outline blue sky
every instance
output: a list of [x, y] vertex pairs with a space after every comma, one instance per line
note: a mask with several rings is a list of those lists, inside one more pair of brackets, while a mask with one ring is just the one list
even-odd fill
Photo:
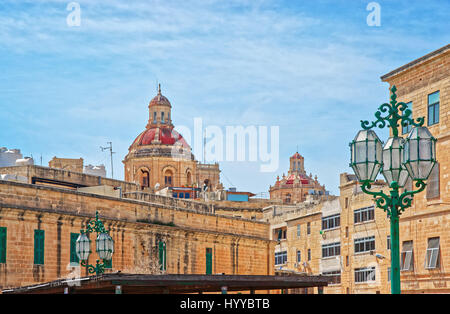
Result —
[[[280, 126], [280, 168], [272, 173], [261, 173], [259, 163], [239, 162], [221, 162], [222, 181], [226, 187], [235, 186], [241, 191], [266, 192], [277, 176], [287, 172], [289, 158], [297, 149], [305, 158], [306, 171], [315, 175], [334, 194], [338, 193], [340, 172], [350, 172], [348, 143], [359, 129], [361, 119], [371, 119], [377, 107], [388, 99], [388, 85], [380, 81], [380, 76], [449, 43], [450, 5], [448, 1], [393, 0], [377, 1], [381, 8], [381, 27], [369, 27], [366, 22], [368, 1], [356, 0], [315, 1], [235, 0], [155, 1], [79, 0], [81, 11], [81, 26], [69, 27], [66, 22], [68, 1], [31, 1], [1, 0], [0, 8], [0, 146], [21, 149], [24, 155], [32, 155], [38, 165], [42, 156], [44, 166], [54, 156], [70, 158], [84, 158], [86, 164], [105, 164], [109, 173], [109, 155], [98, 148], [112, 141], [114, 148], [115, 178], [123, 178], [123, 159], [135, 137], [144, 130], [148, 117], [147, 103], [156, 95], [156, 82], [161, 82], [163, 94], [172, 102], [172, 119], [175, 125], [192, 126], [194, 117], [201, 117], [204, 124], [224, 127], [230, 125]], [[386, 139], [387, 131], [379, 131], [379, 136]]]

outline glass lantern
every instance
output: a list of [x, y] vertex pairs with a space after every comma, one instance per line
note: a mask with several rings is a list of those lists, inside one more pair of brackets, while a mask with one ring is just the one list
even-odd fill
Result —
[[111, 260], [113, 252], [114, 252], [114, 242], [110, 235], [106, 233], [100, 233], [97, 238], [96, 241], [96, 250], [101, 260]]
[[383, 149], [383, 166], [381, 171], [386, 181], [390, 185], [394, 180], [398, 185], [400, 187], [404, 187], [407, 181], [409, 175], [408, 172], [403, 164], [403, 151], [404, 139], [399, 137], [390, 137], [386, 143]]
[[410, 176], [413, 180], [427, 180], [436, 162], [436, 139], [434, 138], [426, 127], [414, 127], [410, 132], [404, 144], [404, 164]]
[[351, 144], [350, 142], [351, 152], [351, 162], [350, 166], [352, 167], [357, 177], [360, 182], [366, 181], [370, 182], [374, 182], [382, 166], [382, 143], [375, 132], [371, 130], [360, 130]]
[[75, 249], [77, 255], [80, 260], [84, 261], [88, 260], [88, 258], [91, 252], [90, 248], [90, 244], [91, 242], [89, 238], [86, 233], [81, 233], [77, 239], [76, 241], [76, 245]]

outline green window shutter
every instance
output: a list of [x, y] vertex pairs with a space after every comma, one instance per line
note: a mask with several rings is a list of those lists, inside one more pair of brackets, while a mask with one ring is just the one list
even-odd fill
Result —
[[5, 227], [0, 227], [0, 263], [6, 263], [6, 254], [7, 236], [7, 228]]
[[207, 248], [206, 251], [206, 274], [208, 275], [212, 274], [212, 250], [211, 248]]
[[79, 235], [78, 233], [71, 233], [70, 236], [70, 263], [74, 263], [78, 264], [79, 263], [79, 259], [76, 252], [76, 240], [78, 239]]
[[34, 230], [34, 264], [39, 265], [43, 265], [44, 263], [44, 251], [45, 235], [45, 231], [43, 230]]
[[160, 270], [166, 270], [166, 246], [165, 242], [161, 241], [159, 241], [159, 258]]
[[105, 268], [110, 269], [112, 268], [112, 259], [108, 260], [104, 260], [104, 262]]

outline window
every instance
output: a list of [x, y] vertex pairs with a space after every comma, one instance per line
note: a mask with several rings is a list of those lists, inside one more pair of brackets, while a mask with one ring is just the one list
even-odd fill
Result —
[[334, 243], [322, 245], [322, 258], [336, 256], [340, 255], [340, 242], [335, 242], [337, 243]]
[[277, 240], [285, 240], [286, 238], [286, 230], [281, 229], [283, 228], [279, 228], [274, 230]]
[[77, 264], [79, 263], [79, 259], [76, 252], [76, 240], [78, 239], [79, 235], [78, 233], [71, 233], [70, 236], [70, 263], [73, 264]]
[[311, 261], [311, 251], [312, 250], [308, 249], [308, 261]]
[[376, 275], [375, 267], [374, 266], [372, 267], [358, 268], [354, 270], [355, 278], [355, 282], [358, 283], [371, 281], [375, 281]]
[[322, 218], [322, 230], [324, 230], [336, 228], [340, 226], [340, 214], [330, 216]]
[[349, 200], [347, 196], [345, 199], [345, 208], [348, 208], [349, 202]]
[[340, 271], [336, 271], [324, 272], [322, 274], [323, 276], [327, 276], [330, 277], [331, 281], [330, 280], [329, 284], [340, 284], [341, 282], [341, 271], [339, 270]]
[[34, 230], [34, 264], [37, 265], [43, 265], [44, 263], [44, 247], [45, 239], [44, 241], [45, 235], [45, 231], [43, 230]]
[[166, 245], [164, 241], [159, 241], [158, 247], [159, 251], [158, 254], [159, 260], [160, 270], [165, 271], [166, 269]]
[[439, 175], [440, 169], [439, 164], [440, 163], [436, 162], [427, 181], [426, 194], [427, 199], [438, 198], [440, 195], [440, 184]]
[[111, 269], [112, 267], [112, 259], [108, 260], [104, 260], [104, 264], [106, 269]]
[[279, 265], [286, 264], [287, 262], [287, 251], [283, 251], [279, 252], [276, 252], [275, 255], [275, 265]]
[[168, 186], [172, 186], [172, 182], [173, 172], [170, 170], [166, 170], [164, 173], [165, 181], [165, 185]]
[[439, 102], [440, 92], [438, 91], [429, 95], [428, 96], [428, 126], [430, 126], [439, 123]]
[[291, 194], [289, 193], [288, 192], [285, 196], [285, 203], [290, 203], [291, 201]]
[[428, 239], [428, 246], [426, 254], [426, 259], [425, 268], [429, 269], [438, 268], [439, 266], [439, 253], [440, 239], [441, 238], [437, 237], [436, 238], [432, 238]]
[[190, 198], [190, 194], [189, 193], [185, 193], [185, 198], [188, 199]]
[[309, 235], [311, 232], [311, 225], [309, 221], [307, 224], [307, 234]]
[[354, 213], [354, 223], [360, 223], [362, 222], [374, 220], [374, 206], [369, 206], [371, 207], [367, 207], [355, 210]]
[[390, 235], [388, 235], [387, 238], [387, 250], [390, 250], [391, 248], [391, 242]]
[[[402, 134], [406, 134], [410, 132], [412, 127], [409, 123], [410, 122], [406, 122], [406, 126], [402, 124]], [[412, 112], [412, 102], [408, 102], [410, 103], [406, 103], [406, 107], [408, 107], [405, 109], [410, 109]]]
[[347, 254], [346, 259], [346, 266], [349, 266], [349, 257]]
[[157, 121], [157, 114], [158, 113], [154, 112], [154, 116], [153, 123], [156, 123]]
[[413, 255], [413, 241], [405, 241], [403, 243], [401, 255], [400, 264], [400, 270], [404, 271], [408, 271], [413, 270], [414, 266]]
[[212, 248], [206, 248], [206, 274], [208, 275], [212, 274]]
[[300, 238], [301, 232], [301, 227], [299, 223], [297, 226], [297, 238]]
[[141, 170], [142, 174], [141, 186], [144, 187], [148, 187], [150, 186], [149, 173], [147, 170]]
[[354, 246], [355, 253], [367, 252], [370, 251], [375, 250], [375, 237], [373, 236], [369, 237], [367, 237], [356, 239], [354, 241]]
[[391, 280], [391, 270], [390, 266], [387, 270], [387, 277], [388, 275], [387, 281], [390, 282]]
[[6, 259], [7, 243], [7, 228], [5, 227], [0, 227], [0, 263], [6, 263]]
[[349, 234], [349, 230], [347, 225], [345, 228], [345, 237], [348, 238]]
[[178, 195], [179, 198], [184, 198], [184, 193], [179, 193], [179, 197]]
[[296, 254], [297, 252], [296, 256], [297, 254], [297, 261], [298, 263], [301, 262], [301, 251], [299, 250], [297, 250]]
[[161, 112], [161, 123], [165, 123], [164, 116], [164, 112]]
[[173, 193], [173, 197], [176, 198], [178, 197], [178, 193]]

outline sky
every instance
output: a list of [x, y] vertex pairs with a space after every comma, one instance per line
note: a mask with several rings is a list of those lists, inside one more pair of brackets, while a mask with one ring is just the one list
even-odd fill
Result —
[[[85, 164], [105, 165], [110, 176], [110, 156], [99, 148], [113, 142], [114, 178], [124, 179], [123, 159], [136, 136], [144, 130], [148, 119], [148, 103], [156, 94], [157, 83], [161, 84], [162, 92], [172, 103], [172, 120], [175, 126], [193, 127], [194, 118], [201, 118], [204, 125], [218, 126], [224, 130], [228, 126], [279, 126], [279, 167], [273, 172], [260, 172], [261, 161], [220, 161], [221, 180], [226, 188], [232, 187], [266, 196], [270, 185], [289, 168], [289, 159], [297, 150], [305, 159], [306, 172], [315, 175], [331, 194], [339, 195], [339, 173], [352, 172], [349, 166], [349, 143], [360, 128], [360, 120], [372, 120], [379, 105], [389, 100], [388, 84], [379, 80], [381, 76], [450, 42], [450, 2], [439, 0], [377, 0], [380, 10], [379, 26], [368, 23], [368, 16], [374, 12], [365, 0], [188, 0], [180, 1], [166, 0], [128, 1], [108, 0], [79, 0], [79, 27], [67, 20], [74, 11], [71, 1], [41, 0], [1, 0], [0, 7], [0, 147], [17, 148], [26, 156], [33, 156], [36, 164], [46, 165], [55, 156], [65, 158], [83, 158]], [[387, 138], [387, 130], [378, 130], [378, 134], [383, 140]]]

